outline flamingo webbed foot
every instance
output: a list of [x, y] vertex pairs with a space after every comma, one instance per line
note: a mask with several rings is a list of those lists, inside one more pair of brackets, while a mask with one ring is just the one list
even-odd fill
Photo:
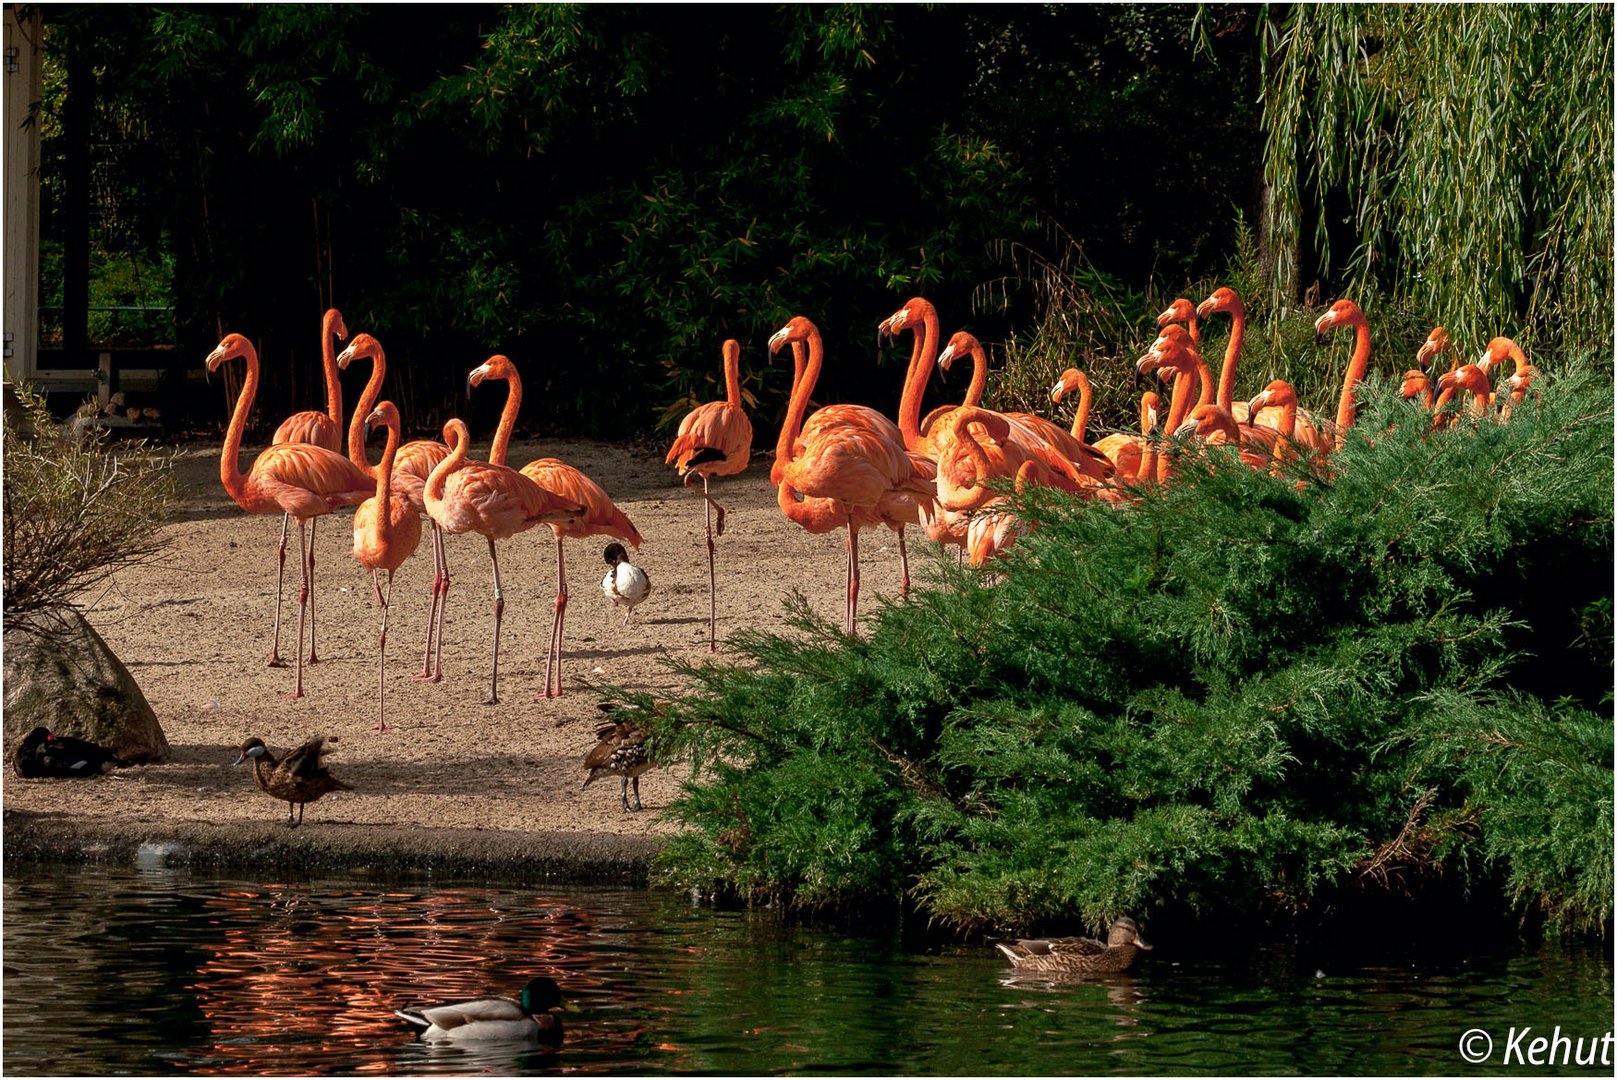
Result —
[[278, 656], [273, 656], [267, 661], [267, 666], [271, 668], [284, 668], [288, 666], [286, 661]]

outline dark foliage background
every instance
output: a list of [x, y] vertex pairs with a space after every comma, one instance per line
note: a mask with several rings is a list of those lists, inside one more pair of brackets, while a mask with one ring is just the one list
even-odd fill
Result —
[[[424, 429], [469, 408], [460, 389], [465, 370], [496, 350], [510, 353], [535, 385], [525, 420], [603, 436], [645, 433], [656, 420], [714, 392], [719, 341], [736, 335], [768, 415], [782, 404], [788, 373], [767, 367], [760, 341], [791, 313], [809, 312], [826, 332], [831, 357], [820, 396], [890, 406], [898, 395], [898, 356], [877, 357], [873, 325], [916, 292], [932, 297], [948, 323], [999, 340], [1028, 307], [974, 315], [972, 289], [1013, 269], [989, 247], [996, 240], [1042, 244], [1051, 220], [1127, 280], [1212, 273], [1230, 249], [1236, 207], [1254, 207], [1261, 175], [1253, 17], [1240, 7], [1198, 16], [1195, 6], [635, 6], [50, 6], [46, 55], [57, 67], [45, 99], [46, 240], [60, 235], [69, 132], [58, 124], [77, 56], [93, 74], [96, 199], [91, 235], [101, 251], [171, 275], [182, 369], [231, 329], [254, 336], [266, 366], [260, 416], [281, 416], [319, 396], [315, 348], [320, 311], [332, 303], [387, 344], [405, 414]], [[1196, 57], [1192, 42], [1210, 29], [1219, 46]]]

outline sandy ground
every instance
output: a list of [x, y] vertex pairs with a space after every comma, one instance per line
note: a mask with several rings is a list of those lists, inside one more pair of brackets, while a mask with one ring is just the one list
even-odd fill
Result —
[[[351, 552], [351, 510], [321, 518], [315, 541], [319, 663], [304, 669], [306, 697], [289, 701], [294, 670], [267, 667], [280, 518], [241, 512], [218, 483], [218, 445], [190, 447], [176, 466], [183, 505], [165, 531], [172, 547], [163, 564], [127, 572], [86, 608], [89, 619], [129, 668], [155, 710], [173, 752], [170, 763], [125, 769], [89, 781], [21, 780], [5, 770], [4, 801], [10, 819], [54, 812], [95, 824], [230, 826], [283, 821], [286, 807], [258, 790], [247, 768], [232, 768], [241, 741], [256, 734], [278, 751], [319, 733], [336, 739], [331, 770], [354, 788], [309, 805], [301, 834], [345, 824], [401, 834], [433, 829], [652, 837], [674, 828], [659, 816], [686, 770], [678, 764], [642, 777], [643, 814], [621, 810], [616, 777], [602, 777], [582, 792], [582, 758], [595, 742], [600, 684], [663, 693], [679, 686], [664, 660], [706, 658], [707, 591], [702, 505], [653, 449], [555, 441], [512, 445], [512, 463], [558, 455], [599, 481], [645, 537], [635, 562], [649, 573], [654, 591], [625, 627], [600, 590], [605, 539], [570, 540], [565, 544], [570, 594], [563, 646], [565, 696], [539, 701], [556, 581], [554, 538], [542, 527], [501, 544], [504, 615], [497, 706], [482, 705], [489, 678], [493, 590], [485, 540], [473, 534], [446, 539], [452, 583], [444, 632], [444, 681], [417, 682], [431, 577], [430, 533], [395, 579], [387, 645], [388, 733], [376, 733], [378, 607]], [[840, 622], [845, 574], [842, 533], [812, 537], [781, 517], [768, 481], [768, 454], [759, 454], [745, 474], [715, 482], [714, 494], [729, 510], [725, 534], [718, 540], [719, 638], [740, 627], [784, 628], [783, 598], [793, 586], [804, 591], [817, 611]], [[878, 594], [898, 588], [895, 534], [876, 529], [864, 534], [862, 615], [875, 610]], [[282, 656], [297, 648], [295, 532], [283, 613]], [[242, 453], [245, 469], [257, 450]]]

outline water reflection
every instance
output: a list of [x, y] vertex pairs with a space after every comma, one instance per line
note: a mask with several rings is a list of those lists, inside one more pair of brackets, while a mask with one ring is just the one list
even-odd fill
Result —
[[[787, 926], [770, 913], [697, 911], [668, 896], [614, 890], [220, 882], [166, 873], [9, 869], [5, 881], [4, 1070], [8, 1073], [299, 1074], [802, 1073], [968, 1073], [1465, 1072], [1454, 1042], [1468, 1028], [1539, 1022], [1599, 1035], [1610, 1028], [1611, 964], [1598, 950], [1539, 949], [1520, 955], [1318, 974], [1287, 952], [1260, 952], [1240, 963], [1176, 961], [1159, 951], [1130, 973], [1075, 983], [1013, 975], [988, 948], [907, 946], [896, 937]], [[529, 977], [550, 974], [581, 1011], [566, 1015], [567, 1041], [558, 1054], [521, 1044], [474, 1048], [418, 1042], [391, 1014], [396, 1007], [516, 991]]]

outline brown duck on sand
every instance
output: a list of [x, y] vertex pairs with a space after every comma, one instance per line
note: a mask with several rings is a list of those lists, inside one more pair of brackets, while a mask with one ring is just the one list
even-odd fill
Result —
[[1107, 943], [1080, 937], [1068, 937], [1020, 940], [996, 945], [1019, 972], [1106, 974], [1126, 971], [1133, 963], [1140, 950], [1151, 950], [1151, 946], [1140, 937], [1138, 927], [1132, 918], [1122, 917], [1112, 922]]
[[[324, 738], [316, 735], [278, 761], [260, 738], [251, 737], [242, 745], [236, 766], [251, 760], [255, 780], [266, 793], [289, 804], [287, 824], [294, 828], [301, 824], [304, 806], [331, 791], [353, 789], [332, 775], [324, 763]], [[292, 811], [295, 804], [298, 816], [294, 822]]]
[[[585, 788], [602, 773], [619, 775], [620, 779], [620, 792], [624, 810], [633, 812], [642, 809], [638, 788], [638, 778], [653, 766], [646, 748], [647, 731], [631, 720], [600, 725], [596, 731], [598, 742], [584, 758], [583, 767], [589, 771], [581, 789]], [[628, 792], [631, 779], [633, 781], [634, 805], [629, 805]], [[603, 711], [611, 712], [610, 703], [602, 703]]]

